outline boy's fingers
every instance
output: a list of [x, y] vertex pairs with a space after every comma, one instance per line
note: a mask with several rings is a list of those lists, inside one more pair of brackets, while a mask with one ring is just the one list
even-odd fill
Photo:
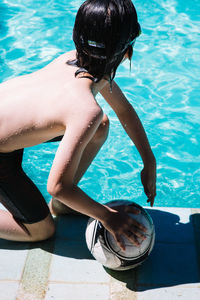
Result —
[[142, 231], [146, 232], [147, 230], [147, 228], [143, 225], [137, 221], [132, 218], [132, 225], [134, 229], [135, 232], [135, 227], [136, 227]]
[[149, 194], [147, 202], [150, 202], [151, 204], [151, 206], [153, 206], [155, 197], [156, 196], [156, 192], [151, 193], [153, 194]]
[[154, 203], [154, 201], [152, 200], [147, 200], [148, 203], [150, 203], [150, 206], [153, 207]]
[[139, 238], [143, 240], [147, 238], [146, 237], [143, 233], [140, 232], [142, 231], [137, 230], [133, 225], [132, 230], [133, 231], [132, 235], [134, 235]]
[[[134, 232], [136, 229], [136, 228], [140, 229], [140, 230], [145, 232], [147, 231], [146, 227], [137, 221], [133, 218], [131, 218], [131, 221]], [[138, 208], [136, 208], [130, 205], [131, 206], [127, 206], [125, 209], [125, 211], [126, 213], [139, 214], [141, 213], [141, 210]]]
[[115, 234], [114, 237], [118, 245], [122, 251], [126, 251], [124, 250], [126, 249], [124, 243], [122, 239], [119, 235]]
[[150, 201], [151, 208], [153, 206], [154, 202], [154, 197], [149, 197], [147, 200], [148, 204]]
[[140, 245], [139, 241], [138, 241], [136, 236], [134, 236], [136, 235], [131, 232], [127, 232], [125, 235], [131, 242], [131, 243], [137, 247]]

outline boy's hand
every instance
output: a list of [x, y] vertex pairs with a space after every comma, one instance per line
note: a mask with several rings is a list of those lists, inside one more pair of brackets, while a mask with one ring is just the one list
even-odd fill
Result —
[[122, 250], [125, 250], [125, 246], [123, 241], [122, 236], [124, 236], [130, 240], [135, 246], [139, 246], [140, 244], [138, 240], [138, 238], [144, 240], [146, 237], [144, 233], [147, 229], [141, 224], [132, 218], [129, 214], [140, 214], [140, 210], [130, 205], [119, 205], [121, 206], [116, 206], [112, 208], [108, 208], [109, 210], [109, 214], [106, 220], [101, 221], [103, 225], [114, 237], [117, 243]]
[[146, 167], [146, 164], [141, 172], [141, 179], [144, 189], [144, 191], [148, 198], [147, 202], [151, 202], [150, 203], [152, 207], [154, 203], [154, 199], [156, 195], [156, 161], [152, 162], [148, 165]]

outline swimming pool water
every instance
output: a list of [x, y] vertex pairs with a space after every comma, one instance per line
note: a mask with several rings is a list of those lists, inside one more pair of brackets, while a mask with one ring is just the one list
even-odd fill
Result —
[[[144, 125], [157, 160], [158, 167], [157, 182], [157, 194], [155, 205], [159, 206], [200, 207], [200, 112], [199, 103], [200, 87], [199, 83], [200, 73], [200, 0], [187, 1], [183, 0], [135, 0], [135, 4], [143, 32], [135, 44], [131, 75], [129, 71], [129, 63], [124, 63], [118, 70], [116, 80], [136, 110]], [[34, 71], [42, 67], [59, 55], [73, 48], [72, 31], [75, 14], [82, 1], [54, 0], [3, 0], [0, 4], [0, 82], [13, 77]], [[145, 206], [146, 200], [140, 180], [140, 172], [142, 168], [142, 162], [135, 148], [121, 127], [115, 115], [99, 95], [98, 100], [110, 118], [111, 126], [109, 137], [102, 149], [80, 183], [82, 189], [99, 202], [105, 202], [112, 199], [131, 199]], [[23, 166], [25, 170], [34, 181], [42, 192], [48, 202], [50, 198], [46, 190], [46, 186], [48, 175], [58, 144], [51, 143], [36, 146], [25, 150]]]

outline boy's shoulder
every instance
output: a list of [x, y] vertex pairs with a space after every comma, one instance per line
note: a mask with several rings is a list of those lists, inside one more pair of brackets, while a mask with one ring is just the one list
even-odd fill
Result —
[[59, 61], [63, 62], [61, 61], [68, 62], [66, 61], [76, 59], [76, 50], [72, 50], [65, 52], [61, 54], [53, 60], [55, 61]]

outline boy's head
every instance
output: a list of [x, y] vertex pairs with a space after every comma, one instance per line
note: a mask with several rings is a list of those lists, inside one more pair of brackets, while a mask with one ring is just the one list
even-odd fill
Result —
[[118, 66], [127, 52], [129, 59], [131, 59], [132, 53], [132, 47], [131, 43], [140, 33], [140, 26], [137, 19], [137, 13], [131, 0], [87, 0], [82, 4], [77, 13], [73, 33], [73, 38], [77, 52], [77, 60], [73, 62], [79, 67], [76, 75], [82, 72], [86, 72], [93, 76], [91, 78], [95, 83], [106, 77], [108, 79], [112, 81], [115, 75]]

